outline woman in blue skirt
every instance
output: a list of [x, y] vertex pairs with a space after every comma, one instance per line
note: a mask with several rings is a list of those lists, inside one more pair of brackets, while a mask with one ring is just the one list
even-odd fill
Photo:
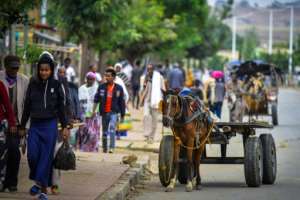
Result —
[[66, 97], [62, 84], [53, 77], [55, 64], [52, 55], [48, 53], [43, 53], [40, 57], [37, 67], [37, 76], [31, 79], [28, 87], [24, 105], [24, 110], [21, 122], [21, 127], [23, 131], [27, 122], [30, 117], [31, 124], [28, 133], [28, 150], [27, 155], [30, 171], [29, 178], [36, 183], [31, 187], [30, 192], [31, 195], [38, 195], [38, 199], [43, 200], [47, 200], [47, 187], [53, 186], [52, 184], [53, 153], [58, 135], [58, 129], [57, 125], [60, 121], [62, 128], [62, 135], [65, 140], [68, 138], [69, 134], [67, 127], [68, 121], [65, 112]]

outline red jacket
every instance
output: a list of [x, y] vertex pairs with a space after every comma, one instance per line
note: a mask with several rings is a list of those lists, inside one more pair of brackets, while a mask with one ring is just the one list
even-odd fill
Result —
[[16, 126], [16, 121], [12, 106], [10, 102], [9, 97], [7, 93], [7, 88], [6, 90], [5, 86], [1, 80], [0, 82], [0, 121], [7, 119], [9, 127]]

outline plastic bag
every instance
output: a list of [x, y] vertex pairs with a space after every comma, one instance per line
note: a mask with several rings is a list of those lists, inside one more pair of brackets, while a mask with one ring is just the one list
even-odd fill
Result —
[[66, 170], [75, 170], [76, 168], [76, 158], [75, 154], [70, 146], [68, 142], [64, 142], [60, 148], [59, 149], [55, 157], [54, 162], [54, 167], [55, 169]]
[[117, 131], [127, 131], [132, 129], [133, 128], [132, 123], [131, 117], [130, 113], [126, 113], [125, 117], [123, 122], [118, 124], [117, 129]]

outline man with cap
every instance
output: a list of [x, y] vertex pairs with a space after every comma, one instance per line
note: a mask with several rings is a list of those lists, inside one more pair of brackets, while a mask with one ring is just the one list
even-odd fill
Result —
[[[13, 110], [15, 115], [17, 125], [20, 125], [21, 119], [23, 112], [23, 104], [27, 88], [29, 82], [28, 78], [24, 75], [18, 73], [20, 66], [20, 61], [19, 57], [12, 55], [7, 55], [4, 60], [4, 64], [5, 70], [0, 72], [0, 79], [6, 87]], [[20, 139], [21, 135], [17, 133], [13, 134], [11, 133], [7, 133], [6, 143], [8, 149], [7, 160], [6, 175], [4, 181], [3, 187], [0, 191], [4, 191], [7, 189], [12, 192], [17, 191], [18, 177], [19, 168], [20, 162], [20, 157], [21, 157], [19, 149]]]

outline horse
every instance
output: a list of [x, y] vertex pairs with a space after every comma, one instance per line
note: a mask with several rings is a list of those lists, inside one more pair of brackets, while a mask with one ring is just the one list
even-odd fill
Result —
[[181, 96], [177, 94], [179, 93], [168, 89], [164, 94], [162, 109], [163, 119], [163, 126], [170, 127], [174, 136], [174, 156], [170, 182], [166, 189], [166, 192], [170, 192], [174, 189], [176, 182], [178, 170], [180, 147], [187, 149], [187, 178], [186, 191], [188, 192], [192, 191], [194, 187], [199, 191], [201, 188], [201, 179], [199, 165], [200, 167], [200, 159], [210, 135], [213, 127], [213, 121], [208, 110], [201, 101], [189, 96]]
[[264, 83], [263, 81], [264, 77], [259, 75], [256, 76], [258, 77], [252, 77], [249, 79], [249, 83], [245, 84], [245, 93], [243, 93], [243, 99], [245, 103], [247, 112], [248, 112], [249, 116], [249, 121], [253, 114], [255, 114], [257, 119], [259, 113], [264, 112], [265, 108], [265, 104], [267, 100], [266, 97], [266, 92], [264, 87]]

